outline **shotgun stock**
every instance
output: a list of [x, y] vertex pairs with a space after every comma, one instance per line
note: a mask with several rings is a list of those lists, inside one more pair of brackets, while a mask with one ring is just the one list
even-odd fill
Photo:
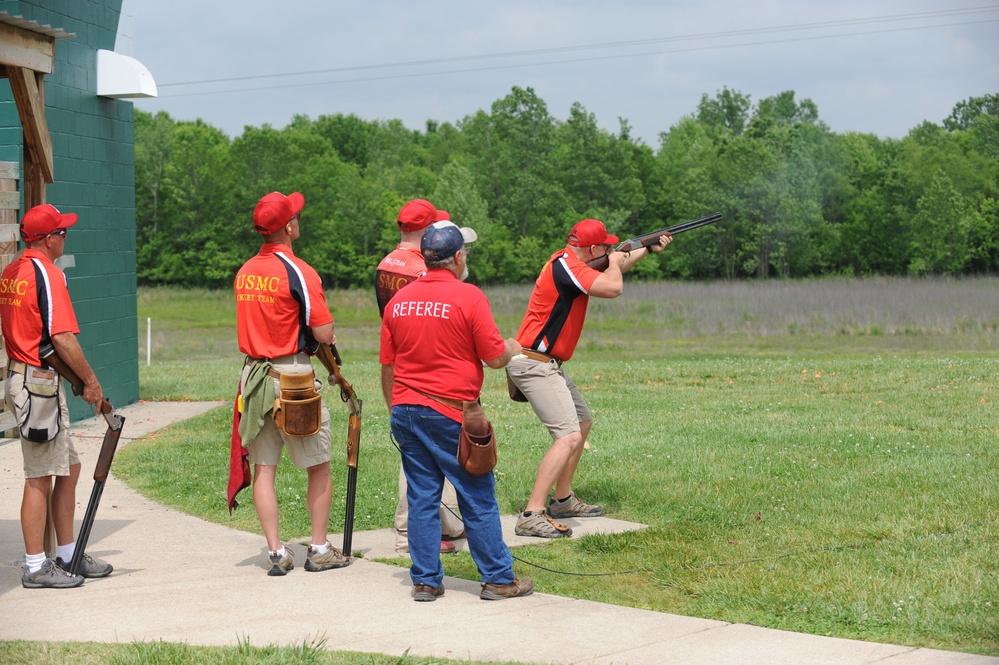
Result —
[[[624, 241], [613, 250], [619, 252], [630, 252], [645, 247], [657, 244], [659, 237], [663, 235], [674, 235], [720, 221], [722, 217], [720, 213], [713, 214], [640, 236]], [[609, 257], [605, 255], [587, 262], [590, 267], [603, 272], [609, 265]]]

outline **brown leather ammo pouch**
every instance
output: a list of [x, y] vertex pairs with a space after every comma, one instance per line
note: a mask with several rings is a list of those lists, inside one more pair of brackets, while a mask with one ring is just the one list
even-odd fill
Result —
[[305, 374], [280, 374], [279, 381], [280, 389], [279, 396], [275, 399], [272, 413], [274, 421], [278, 428], [288, 436], [301, 437], [314, 435], [320, 430], [322, 418], [322, 407], [321, 396], [316, 390], [314, 373], [310, 372]]

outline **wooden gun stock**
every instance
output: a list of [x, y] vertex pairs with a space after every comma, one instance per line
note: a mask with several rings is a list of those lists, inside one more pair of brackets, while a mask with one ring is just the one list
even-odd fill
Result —
[[[710, 215], [689, 221], [624, 241], [612, 251], [627, 252], [635, 251], [643, 247], [647, 248], [658, 243], [658, 239], [663, 235], [675, 235], [719, 221], [723, 218], [720, 213], [714, 213]], [[603, 272], [609, 265], [609, 257], [605, 255], [587, 262], [590, 267]]]
[[[109, 426], [105, 434], [94, 472], [94, 481], [102, 483], [106, 481], [121, 433], [124, 422], [124, 417], [117, 416], [116, 428], [109, 420]], [[107, 419], [109, 415], [113, 415], [113, 408], [106, 398], [100, 404], [99, 411]]]

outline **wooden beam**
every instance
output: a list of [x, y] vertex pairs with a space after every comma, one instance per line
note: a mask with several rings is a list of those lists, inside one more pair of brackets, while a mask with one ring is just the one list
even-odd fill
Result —
[[36, 163], [29, 163], [29, 153], [25, 150], [25, 173], [23, 181], [24, 191], [24, 199], [25, 211], [42, 204], [46, 202], [46, 185], [45, 180], [40, 170], [40, 166]]
[[54, 71], [55, 38], [43, 35], [21, 28], [0, 22], [0, 63], [15, 67], [21, 67], [48, 74]]
[[[44, 182], [54, 182], [52, 144], [44, 112], [43, 88], [36, 79], [35, 73], [22, 67], [8, 67], [9, 79], [24, 132], [25, 148], [25, 179], [35, 177], [36, 166]], [[25, 182], [27, 192], [27, 186], [41, 184], [29, 181]], [[33, 165], [29, 167], [29, 157]]]

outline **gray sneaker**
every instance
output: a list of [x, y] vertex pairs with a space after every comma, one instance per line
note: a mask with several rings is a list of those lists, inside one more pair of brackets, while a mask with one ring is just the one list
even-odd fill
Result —
[[293, 553], [291, 549], [286, 546], [285, 549], [286, 553], [284, 557], [277, 555], [268, 555], [269, 559], [270, 567], [267, 573], [268, 576], [284, 576], [289, 571], [294, 568], [293, 559]]
[[[77, 575], [87, 578], [100, 578], [107, 577], [114, 570], [112, 565], [102, 560], [93, 558], [88, 554], [84, 554], [78, 564]], [[56, 565], [66, 571], [70, 571], [71, 562], [66, 562], [61, 558], [56, 557], [55, 561]]]
[[547, 512], [551, 517], [560, 519], [576, 517], [594, 517], [602, 515], [603, 511], [601, 506], [593, 505], [584, 503], [578, 499], [574, 493], [571, 493], [569, 497], [564, 501], [559, 501], [552, 497], [549, 502]]
[[46, 559], [39, 570], [32, 573], [24, 572], [22, 576], [22, 587], [27, 588], [73, 588], [78, 587], [84, 583], [84, 578], [79, 575], [71, 575], [60, 567], [51, 559]]
[[305, 566], [305, 570], [311, 572], [316, 572], [345, 567], [351, 564], [350, 558], [344, 556], [344, 554], [332, 546], [323, 554], [317, 554], [313, 548], [309, 545]]
[[530, 536], [546, 538], [558, 538], [571, 536], [572, 532], [571, 528], [567, 525], [555, 522], [543, 511], [537, 510], [528, 516], [521, 512], [515, 527], [515, 534], [521, 536]]

